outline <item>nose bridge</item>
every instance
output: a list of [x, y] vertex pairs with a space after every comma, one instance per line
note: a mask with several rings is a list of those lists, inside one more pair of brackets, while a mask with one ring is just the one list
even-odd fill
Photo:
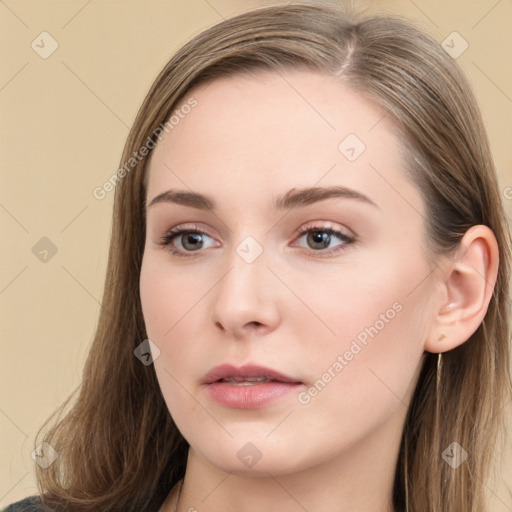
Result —
[[259, 299], [263, 290], [260, 285], [263, 285], [268, 278], [267, 274], [271, 274], [266, 267], [267, 263], [267, 255], [262, 243], [258, 242], [254, 236], [248, 235], [230, 249], [225, 261], [228, 272], [219, 284], [223, 291], [227, 291], [227, 299], [236, 295], [241, 299], [251, 302]]
[[267, 267], [268, 261], [267, 252], [263, 246], [253, 235], [247, 235], [237, 244], [232, 246], [225, 260], [223, 276], [217, 286], [213, 308], [214, 321], [228, 330], [235, 331], [241, 329], [248, 323], [271, 324], [276, 318], [275, 304], [272, 298], [275, 287], [271, 281], [276, 279]]

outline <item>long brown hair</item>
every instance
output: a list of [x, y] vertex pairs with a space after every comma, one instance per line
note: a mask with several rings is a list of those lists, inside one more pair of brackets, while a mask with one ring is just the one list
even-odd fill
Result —
[[[485, 128], [471, 87], [458, 66], [436, 41], [408, 20], [396, 15], [364, 15], [332, 7], [304, 3], [261, 8], [237, 15], [202, 32], [180, 49], [158, 75], [139, 111], [124, 148], [121, 167], [142, 147], [155, 144], [159, 130], [193, 86], [219, 77], [267, 69], [280, 72], [288, 67], [316, 70], [334, 76], [386, 110], [399, 129], [411, 178], [418, 186], [427, 205], [426, 232], [433, 257], [452, 253], [469, 227], [483, 223], [496, 235], [500, 252], [499, 275], [486, 316], [477, 331], [461, 346], [445, 354], [436, 409], [436, 383], [437, 355], [427, 353], [407, 417], [397, 462], [393, 498], [397, 512], [481, 512], [485, 510], [485, 487], [496, 442], [503, 429], [503, 407], [512, 389], [509, 365], [510, 312], [509, 291], [511, 242]], [[184, 476], [188, 446], [169, 414], [152, 365], [145, 366], [134, 355], [134, 349], [147, 337], [139, 298], [139, 279], [145, 239], [145, 196], [149, 153], [117, 178], [108, 266], [99, 322], [79, 387], [39, 430], [38, 435], [53, 421], [44, 438], [60, 455], [47, 470], [36, 466], [39, 490], [54, 510], [99, 511], [156, 511], [175, 483]], [[468, 459], [455, 471], [442, 459], [442, 452], [455, 441], [470, 453]], [[75, 404], [67, 408], [76, 392]]]

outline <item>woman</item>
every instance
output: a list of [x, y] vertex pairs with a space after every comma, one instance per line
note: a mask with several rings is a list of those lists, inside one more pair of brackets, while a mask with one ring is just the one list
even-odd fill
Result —
[[201, 511], [312, 510], [482, 512], [485, 508], [485, 482], [511, 388], [509, 326], [510, 239], [485, 130], [470, 86], [454, 61], [435, 40], [399, 17], [346, 15], [336, 8], [306, 4], [258, 9], [227, 20], [199, 34], [170, 60], [151, 87], [129, 135], [116, 181], [113, 227], [102, 312], [77, 401], [41, 439], [59, 455], [46, 469], [36, 466], [41, 495], [13, 505], [6, 510], [48, 510], [99, 511]]

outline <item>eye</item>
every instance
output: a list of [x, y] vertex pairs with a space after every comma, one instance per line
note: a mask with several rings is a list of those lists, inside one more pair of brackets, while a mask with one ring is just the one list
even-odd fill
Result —
[[[308, 252], [313, 255], [322, 257], [327, 256], [343, 251], [347, 245], [354, 243], [356, 238], [330, 226], [310, 225], [300, 229], [293, 235], [299, 239], [307, 235], [306, 242], [312, 248], [308, 248]], [[197, 253], [206, 248], [204, 242], [206, 237], [212, 239], [208, 234], [196, 228], [180, 226], [177, 226], [166, 232], [158, 244], [167, 247], [171, 254], [181, 257], [192, 257]], [[326, 250], [336, 238], [342, 242], [336, 246], [326, 251]], [[177, 240], [181, 247], [176, 247]]]
[[[315, 255], [327, 256], [345, 250], [346, 246], [355, 242], [355, 237], [347, 234], [342, 231], [329, 226], [309, 225], [304, 228], [299, 229], [295, 234], [299, 239], [306, 235], [306, 241], [309, 253]], [[341, 243], [334, 247], [326, 251], [324, 249], [329, 248], [334, 238], [341, 240]]]
[[[185, 228], [181, 226], [178, 226], [166, 232], [158, 244], [169, 248], [170, 253], [182, 257], [187, 257], [194, 256], [193, 252], [197, 252], [204, 248], [204, 237], [212, 238], [204, 232], [196, 228]], [[174, 245], [176, 240], [178, 240], [182, 248], [177, 249]]]

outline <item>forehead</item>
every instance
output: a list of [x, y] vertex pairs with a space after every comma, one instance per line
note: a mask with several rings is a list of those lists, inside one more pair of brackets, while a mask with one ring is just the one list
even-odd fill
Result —
[[[172, 119], [178, 122], [164, 138], [155, 151], [157, 155], [163, 151], [172, 149], [176, 154], [185, 152], [185, 148], [197, 150], [187, 154], [188, 159], [201, 158], [202, 150], [210, 155], [223, 153], [225, 146], [229, 144], [231, 153], [240, 148], [248, 157], [260, 155], [260, 149], [272, 149], [272, 156], [283, 153], [283, 149], [294, 149], [296, 154], [305, 142], [310, 146], [333, 153], [338, 151], [338, 144], [347, 134], [356, 134], [361, 140], [384, 146], [391, 141], [381, 139], [389, 127], [389, 120], [385, 120], [383, 111], [334, 78], [318, 72], [301, 70], [289, 70], [280, 72], [265, 71], [247, 76], [236, 75], [217, 79], [192, 89], [176, 109], [179, 113], [190, 98], [197, 100], [197, 105], [187, 113]], [[376, 135], [370, 135], [376, 125], [380, 125]], [[288, 154], [286, 158], [292, 158], [294, 154]]]
[[248, 76], [234, 76], [217, 79], [192, 89], [177, 107], [177, 111], [193, 98], [197, 103], [194, 108], [182, 110], [179, 120], [157, 145], [153, 152], [149, 168], [148, 198], [168, 188], [191, 189], [214, 195], [233, 193], [241, 196], [245, 193], [255, 196], [255, 191], [279, 191], [296, 187], [339, 184], [363, 187], [368, 193], [383, 184], [379, 172], [392, 173], [391, 181], [400, 179], [402, 161], [394, 124], [383, 110], [334, 78], [319, 72], [299, 70], [264, 72]]

